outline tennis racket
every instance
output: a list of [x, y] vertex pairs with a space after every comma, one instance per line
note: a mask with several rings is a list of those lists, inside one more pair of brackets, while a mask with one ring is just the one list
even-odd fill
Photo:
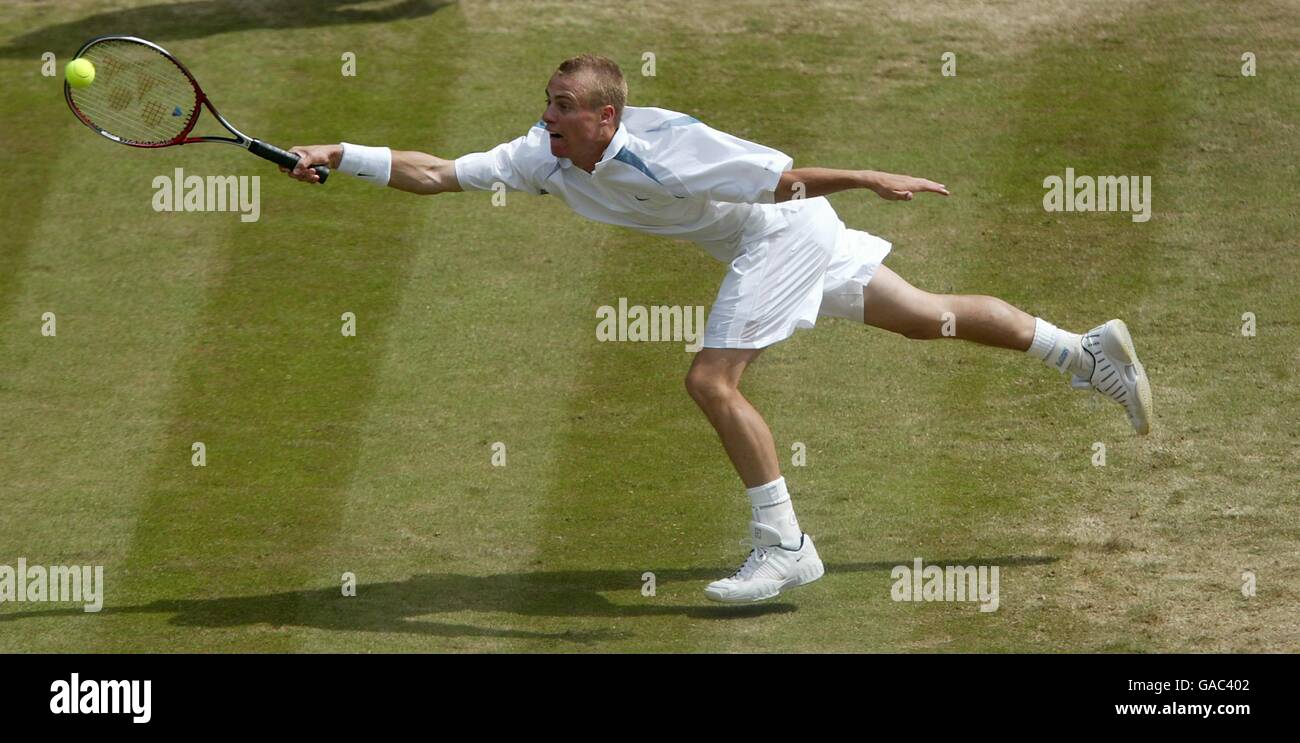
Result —
[[[73, 113], [90, 128], [110, 140], [133, 147], [156, 148], [200, 142], [218, 142], [243, 147], [253, 154], [289, 169], [297, 165], [300, 157], [263, 141], [245, 135], [228, 122], [215, 108], [194, 77], [181, 62], [157, 44], [133, 36], [101, 36], [88, 41], [75, 55], [94, 64], [94, 79], [88, 86], [75, 88], [65, 81], [65, 97]], [[190, 136], [203, 107], [204, 107], [235, 137]], [[313, 167], [323, 184], [330, 173], [328, 167], [322, 165]]]

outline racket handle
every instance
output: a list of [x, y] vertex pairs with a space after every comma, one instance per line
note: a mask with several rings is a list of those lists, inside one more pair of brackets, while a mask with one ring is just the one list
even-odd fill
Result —
[[[253, 138], [249, 144], [249, 151], [258, 156], [287, 168], [292, 169], [297, 165], [300, 159], [298, 155], [283, 150], [273, 145]], [[330, 173], [329, 167], [322, 165], [317, 165], [312, 168], [320, 178], [319, 184], [324, 184]]]

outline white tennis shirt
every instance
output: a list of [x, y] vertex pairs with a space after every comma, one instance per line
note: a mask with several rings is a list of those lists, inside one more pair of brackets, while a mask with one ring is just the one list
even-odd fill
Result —
[[782, 152], [718, 131], [687, 115], [660, 108], [627, 106], [614, 136], [591, 174], [550, 152], [550, 136], [540, 121], [525, 135], [481, 153], [469, 154], [454, 160], [456, 175], [463, 190], [491, 190], [497, 182], [510, 190], [559, 196], [571, 209], [592, 220], [699, 243], [718, 260], [729, 261], [739, 252], [741, 234], [750, 219], [766, 215], [760, 204], [772, 204], [781, 174], [792, 166], [792, 159]]

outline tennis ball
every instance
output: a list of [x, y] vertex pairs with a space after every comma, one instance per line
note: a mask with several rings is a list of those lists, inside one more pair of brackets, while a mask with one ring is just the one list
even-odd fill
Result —
[[65, 78], [71, 87], [80, 89], [89, 87], [93, 83], [95, 76], [95, 67], [88, 59], [78, 58], [70, 61], [65, 68]]

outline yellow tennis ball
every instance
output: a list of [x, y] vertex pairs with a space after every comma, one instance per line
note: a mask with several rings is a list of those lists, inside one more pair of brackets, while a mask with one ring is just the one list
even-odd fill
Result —
[[78, 58], [70, 61], [65, 68], [65, 78], [71, 87], [80, 89], [89, 87], [93, 83], [95, 76], [95, 67], [88, 59]]

